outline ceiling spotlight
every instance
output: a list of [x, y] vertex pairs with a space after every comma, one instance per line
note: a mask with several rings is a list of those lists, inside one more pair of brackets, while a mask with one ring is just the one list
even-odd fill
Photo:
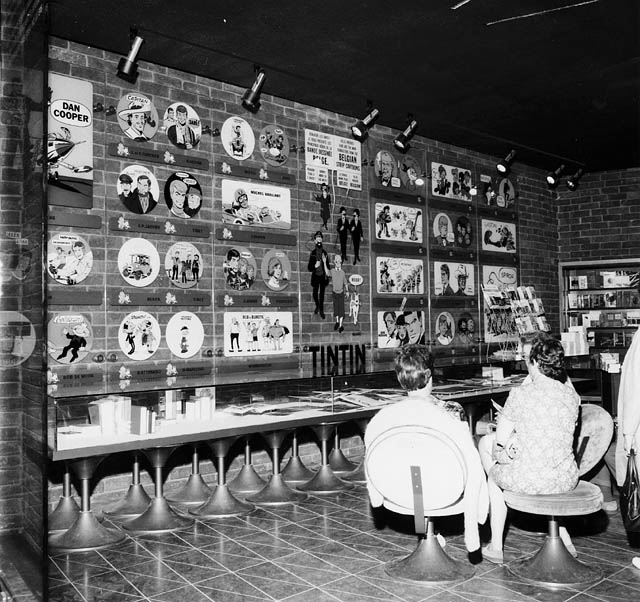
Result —
[[471, 187], [469, 193], [472, 196], [477, 196], [478, 192], [477, 185], [476, 187], [475, 185]]
[[406, 152], [410, 148], [409, 142], [414, 135], [417, 128], [418, 124], [416, 120], [409, 117], [410, 122], [404, 131], [396, 136], [393, 143], [396, 149], [402, 152]]
[[361, 142], [367, 138], [369, 129], [373, 126], [379, 115], [379, 110], [375, 108], [372, 108], [365, 118], [356, 122], [351, 128], [352, 136], [357, 140]]
[[576, 172], [567, 179], [566, 184], [567, 188], [572, 191], [576, 190], [578, 187], [580, 179], [584, 173], [584, 170], [580, 167]]
[[254, 70], [257, 74], [254, 82], [252, 86], [246, 90], [242, 97], [241, 101], [244, 108], [253, 113], [255, 113], [259, 110], [261, 105], [260, 98], [263, 86], [264, 86], [266, 75], [264, 71], [262, 71], [258, 65], [254, 66]]
[[121, 58], [118, 64], [117, 71], [117, 76], [133, 84], [137, 78], [138, 72], [138, 67], [136, 61], [137, 55], [143, 42], [144, 42], [143, 38], [137, 35], [137, 29], [133, 28], [131, 30], [131, 48], [127, 57], [125, 58]]
[[557, 169], [552, 172], [549, 172], [546, 177], [547, 182], [549, 187], [554, 188], [558, 185], [560, 175], [562, 174], [565, 168], [565, 164], [561, 164]]
[[515, 158], [516, 154], [516, 150], [511, 150], [507, 156], [496, 165], [497, 171], [505, 175], [509, 170], [511, 165]]
[[427, 175], [426, 173], [422, 173], [416, 178], [415, 182], [416, 186], [423, 186], [425, 183]]

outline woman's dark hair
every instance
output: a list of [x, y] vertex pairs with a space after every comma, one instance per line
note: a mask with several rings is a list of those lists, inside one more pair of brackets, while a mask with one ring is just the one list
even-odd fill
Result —
[[564, 350], [560, 342], [556, 339], [549, 337], [541, 338], [534, 341], [531, 349], [530, 358], [532, 362], [537, 362], [540, 372], [544, 375], [565, 384], [567, 379], [567, 375], [564, 363]]
[[394, 366], [398, 381], [402, 388], [409, 391], [421, 389], [425, 387], [431, 377], [433, 366], [433, 358], [427, 347], [423, 345], [411, 344], [400, 348], [396, 354]]

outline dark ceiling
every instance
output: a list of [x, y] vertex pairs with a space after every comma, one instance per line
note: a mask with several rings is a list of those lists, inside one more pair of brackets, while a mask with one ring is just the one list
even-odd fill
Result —
[[425, 0], [417, 1], [293, 0], [263, 1], [243, 0], [51, 0], [50, 5], [52, 35], [126, 55], [129, 48], [129, 28], [134, 25], [145, 40], [138, 58], [245, 87], [253, 82], [253, 64], [258, 64], [268, 73], [264, 92], [359, 118], [364, 117], [369, 99], [380, 109], [380, 124], [404, 130], [409, 112], [418, 120], [420, 135], [501, 157], [512, 147], [518, 150], [518, 160], [547, 169], [562, 162], [596, 171], [640, 166], [639, 96], [640, 92], [640, 4], [639, 0]]

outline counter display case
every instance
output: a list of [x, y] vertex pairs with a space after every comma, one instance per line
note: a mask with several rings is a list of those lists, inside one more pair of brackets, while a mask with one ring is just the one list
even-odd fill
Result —
[[573, 330], [584, 333], [588, 344], [589, 355], [594, 356], [603, 352], [617, 352], [622, 360], [634, 334], [640, 324], [640, 259], [628, 259], [585, 262], [563, 262], [559, 263], [560, 318], [562, 332]]
[[[153, 447], [160, 447], [314, 425], [326, 422], [348, 422], [368, 418], [382, 406], [401, 400], [405, 394], [399, 387], [394, 371], [387, 371], [349, 376], [334, 376], [238, 384], [219, 384], [214, 386], [141, 391], [120, 395], [80, 395], [48, 399], [49, 455], [55, 461]], [[474, 421], [482, 404], [507, 392], [520, 377], [516, 375], [499, 381], [471, 377], [463, 381], [437, 381], [433, 392], [440, 397], [456, 399], [465, 405], [470, 423]]]

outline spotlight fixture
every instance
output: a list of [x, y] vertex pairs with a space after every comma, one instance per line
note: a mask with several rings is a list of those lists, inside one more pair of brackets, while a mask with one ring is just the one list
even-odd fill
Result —
[[118, 77], [133, 84], [136, 81], [138, 73], [138, 66], [136, 62], [137, 55], [144, 40], [143, 38], [137, 35], [137, 29], [132, 28], [130, 32], [131, 40], [131, 47], [128, 56], [125, 58], [121, 58], [118, 64], [117, 71]]
[[409, 142], [414, 135], [418, 125], [417, 121], [410, 116], [407, 118], [410, 122], [403, 132], [397, 135], [393, 143], [396, 149], [403, 153], [407, 151], [410, 146]]
[[253, 113], [255, 113], [259, 110], [261, 105], [260, 98], [263, 86], [265, 82], [266, 76], [265, 72], [261, 70], [260, 66], [255, 65], [254, 70], [256, 73], [256, 77], [252, 86], [246, 90], [242, 97], [241, 101], [244, 108]]
[[579, 181], [583, 174], [584, 174], [584, 170], [580, 167], [576, 172], [567, 179], [566, 184], [567, 188], [571, 191], [573, 191], [577, 189], [579, 185]]
[[564, 172], [565, 166], [563, 163], [557, 169], [553, 171], [548, 173], [546, 177], [547, 183], [549, 187], [554, 188], [558, 185], [560, 175]]
[[514, 160], [516, 155], [516, 150], [511, 150], [506, 157], [499, 162], [496, 166], [497, 172], [504, 174], [508, 173], [510, 166]]
[[367, 138], [369, 129], [373, 126], [379, 115], [379, 109], [370, 107], [370, 110], [364, 119], [358, 121], [353, 125], [351, 127], [351, 132], [354, 139], [361, 142]]
[[109, 105], [105, 110], [105, 115], [109, 116], [115, 114], [116, 112], [116, 107], [112, 106], [114, 105]]
[[102, 103], [98, 102], [93, 105], [93, 112], [97, 113], [99, 112], [103, 112], [104, 110], [104, 106]]
[[478, 191], [477, 186], [475, 186], [475, 185], [471, 187], [469, 193], [472, 196], [476, 196], [478, 195]]

